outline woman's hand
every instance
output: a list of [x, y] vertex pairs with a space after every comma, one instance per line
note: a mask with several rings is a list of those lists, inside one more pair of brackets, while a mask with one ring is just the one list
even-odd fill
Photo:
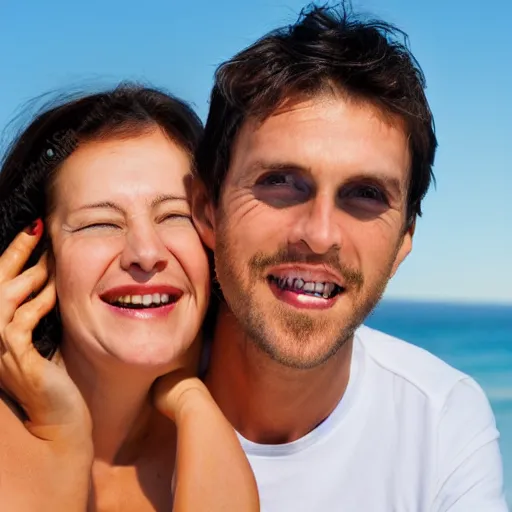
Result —
[[257, 488], [253, 473], [233, 428], [221, 412], [205, 385], [197, 378], [197, 369], [199, 358], [201, 339], [190, 350], [176, 366], [177, 369], [157, 380], [153, 389], [153, 399], [158, 410], [173, 420], [177, 428], [177, 452], [173, 494], [174, 494], [173, 511], [178, 512], [200, 512], [235, 511], [256, 512], [260, 510]]
[[180, 422], [187, 408], [198, 403], [207, 403], [209, 408], [212, 406], [217, 407], [205, 385], [198, 378], [183, 370], [176, 370], [157, 380], [153, 388], [153, 398], [156, 408], [163, 414], [171, 419], [179, 428]]
[[21, 406], [26, 416], [25, 427], [35, 436], [46, 441], [63, 442], [66, 446], [73, 442], [82, 443], [91, 437], [91, 419], [86, 405], [79, 391], [67, 373], [62, 360], [58, 354], [50, 361], [41, 356], [32, 343], [32, 332], [42, 318], [55, 306], [56, 294], [53, 278], [48, 276], [47, 258], [44, 254], [39, 262], [33, 267], [20, 273], [43, 232], [40, 220], [34, 229], [21, 232], [0, 257], [0, 387]]
[[175, 361], [175, 369], [169, 373], [156, 380], [153, 386], [153, 401], [156, 408], [163, 414], [168, 417], [176, 423], [180, 412], [185, 402], [185, 398], [192, 398], [188, 392], [193, 391], [194, 398], [197, 392], [202, 395], [209, 394], [205, 386], [197, 377], [202, 344], [201, 335], [197, 338], [183, 355]]
[[[86, 512], [89, 496], [93, 451], [91, 418], [81, 394], [67, 373], [62, 360], [58, 355], [50, 361], [42, 357], [32, 343], [32, 332], [39, 322], [55, 306], [56, 294], [53, 278], [48, 276], [46, 256], [42, 257], [36, 265], [20, 274], [41, 235], [43, 224], [39, 222], [34, 230], [21, 232], [0, 257], [0, 388], [23, 410], [22, 418], [26, 432], [11, 415], [5, 417], [3, 427], [9, 430], [0, 455], [0, 501], [7, 510], [65, 510], [71, 512]], [[10, 412], [3, 406], [2, 414]]]

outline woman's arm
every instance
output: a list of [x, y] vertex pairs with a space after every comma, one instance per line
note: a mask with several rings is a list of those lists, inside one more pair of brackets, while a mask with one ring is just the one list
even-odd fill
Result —
[[4, 402], [0, 398], [0, 423], [2, 427], [0, 446], [0, 510], [12, 512], [38, 511], [43, 512], [53, 512], [63, 510], [73, 512], [86, 512], [90, 485], [90, 473], [92, 461], [92, 446], [87, 447], [87, 440], [78, 444], [79, 438], [74, 436], [74, 442], [43, 441], [32, 436]]
[[226, 419], [216, 404], [205, 386], [198, 378], [189, 376], [183, 371], [179, 370], [164, 377], [158, 381], [155, 390], [155, 402], [160, 411], [167, 415], [176, 423], [178, 433], [175, 477], [174, 512], [228, 512], [259, 512], [259, 500], [255, 479], [249, 464], [233, 428]]
[[[0, 501], [2, 510], [21, 512], [32, 510], [45, 511], [64, 510], [74, 512], [84, 512], [87, 508], [93, 452], [90, 415], [78, 390], [67, 374], [59, 358], [49, 361], [40, 356], [32, 342], [32, 331], [41, 319], [51, 310], [55, 303], [55, 289], [53, 281], [48, 279], [46, 262], [44, 258], [36, 265], [19, 275], [40, 236], [27, 231], [20, 234], [0, 257], [0, 387], [2, 391], [0, 396]], [[32, 300], [26, 301], [32, 293], [38, 293]]]

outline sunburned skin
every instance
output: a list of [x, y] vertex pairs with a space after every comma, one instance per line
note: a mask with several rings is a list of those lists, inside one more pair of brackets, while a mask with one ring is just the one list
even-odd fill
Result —
[[22, 408], [19, 403], [12, 399], [4, 390], [0, 389], [0, 402], [3, 402], [20, 421], [25, 422], [28, 418], [28, 417]]
[[[45, 510], [82, 511], [87, 503], [97, 510], [149, 511], [173, 509], [177, 512], [224, 510], [258, 510], [258, 498], [252, 472], [234, 432], [196, 374], [201, 338], [199, 334], [209, 297], [209, 263], [191, 219], [185, 183], [190, 173], [190, 156], [158, 130], [129, 139], [105, 140], [83, 144], [61, 164], [53, 189], [55, 207], [44, 225], [52, 246], [52, 274], [48, 274], [45, 258], [21, 275], [20, 255], [28, 257], [42, 234], [22, 233], [8, 254], [0, 255], [0, 297], [5, 305], [0, 311], [0, 348], [5, 349], [0, 360], [0, 383], [27, 413], [28, 422], [10, 401], [0, 401], [0, 501], [7, 510]], [[63, 336], [56, 355], [51, 361], [40, 356], [32, 343], [32, 332], [41, 317], [53, 309], [58, 295]], [[209, 479], [199, 494], [193, 484], [201, 473], [217, 475], [220, 468], [230, 468], [229, 475]], [[175, 495], [170, 484], [178, 466]]]

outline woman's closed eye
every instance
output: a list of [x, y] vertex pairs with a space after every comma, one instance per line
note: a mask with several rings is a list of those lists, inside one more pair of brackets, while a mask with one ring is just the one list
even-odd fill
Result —
[[119, 225], [114, 223], [108, 222], [96, 222], [92, 223], [89, 223], [79, 227], [73, 231], [78, 232], [88, 230], [112, 230], [123, 229]]
[[189, 223], [192, 219], [190, 214], [181, 212], [173, 212], [171, 213], [166, 213], [162, 215], [158, 216], [156, 220], [157, 224], [174, 224]]

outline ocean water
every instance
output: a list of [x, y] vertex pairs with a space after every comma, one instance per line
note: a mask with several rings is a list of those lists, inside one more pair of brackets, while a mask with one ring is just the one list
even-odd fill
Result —
[[409, 302], [403, 302], [384, 300], [367, 320], [367, 325], [420, 346], [434, 354], [458, 369], [472, 376], [486, 392], [496, 417], [497, 424], [501, 434], [500, 444], [504, 462], [505, 490], [508, 501], [512, 511], [512, 306], [468, 305]]

